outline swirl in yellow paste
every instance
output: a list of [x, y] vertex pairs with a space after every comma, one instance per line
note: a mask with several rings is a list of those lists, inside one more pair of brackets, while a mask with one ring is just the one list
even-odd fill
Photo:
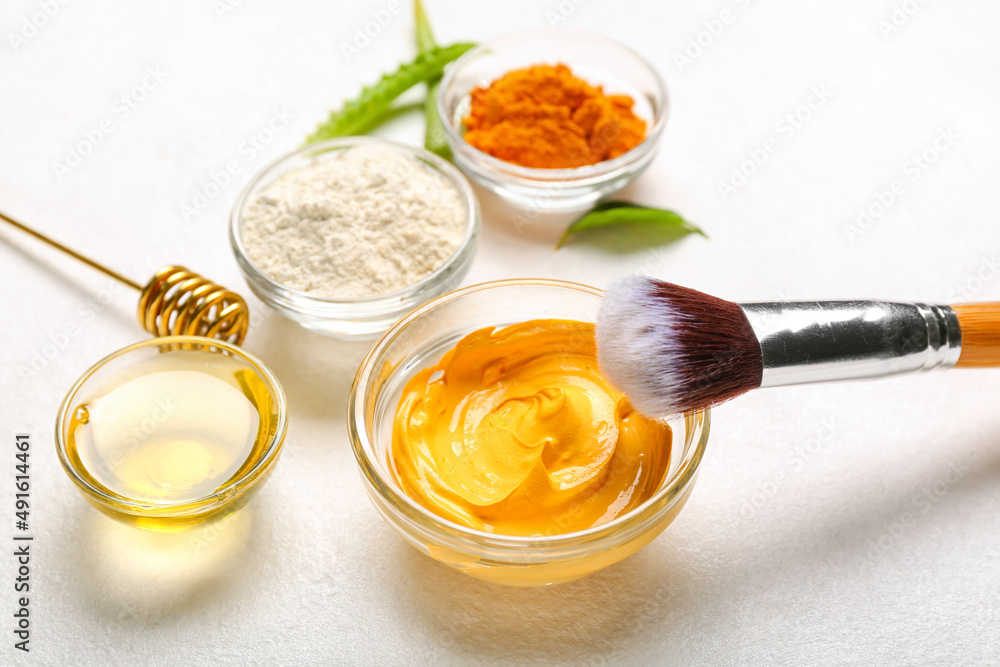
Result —
[[435, 365], [416, 374], [405, 386], [395, 416], [392, 453], [397, 477], [405, 492], [420, 504], [444, 518], [475, 529], [511, 535], [549, 535], [580, 530], [612, 520], [647, 500], [659, 487], [669, 463], [671, 431], [667, 424], [644, 418], [598, 372], [593, 324], [564, 320], [533, 320], [499, 330], [483, 329], [466, 336]]

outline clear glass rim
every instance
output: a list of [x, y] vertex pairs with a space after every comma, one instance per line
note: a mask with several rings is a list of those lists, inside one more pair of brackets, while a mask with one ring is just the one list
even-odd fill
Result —
[[[287, 430], [287, 406], [284, 392], [273, 373], [255, 357], [236, 346], [220, 340], [198, 336], [166, 336], [153, 338], [135, 343], [110, 353], [87, 369], [77, 380], [66, 394], [58, 410], [55, 426], [55, 444], [60, 461], [64, 469], [79, 489], [92, 499], [112, 509], [129, 513], [155, 513], [159, 516], [184, 516], [201, 514], [217, 506], [225, 505], [237, 497], [233, 492], [258, 479], [262, 473], [274, 463], [283, 445]], [[266, 382], [277, 409], [278, 418], [274, 433], [267, 450], [257, 463], [238, 478], [211, 493], [196, 499], [177, 503], [160, 503], [136, 501], [120, 495], [111, 495], [86, 481], [67, 457], [64, 428], [71, 405], [71, 400], [89, 379], [108, 363], [140, 349], [174, 343], [192, 343], [224, 349], [246, 362]], [[171, 510], [190, 508], [194, 511], [171, 514]]]
[[359, 368], [350, 391], [348, 409], [348, 426], [353, 449], [362, 474], [370, 486], [390, 507], [423, 530], [429, 529], [444, 541], [455, 543], [456, 537], [494, 548], [516, 550], [521, 557], [529, 557], [532, 550], [545, 551], [534, 556], [544, 560], [550, 551], [584, 545], [587, 549], [600, 548], [602, 543], [619, 543], [623, 532], [642, 532], [643, 528], [667, 511], [690, 486], [697, 472], [707, 444], [711, 419], [709, 409], [685, 413], [684, 418], [693, 425], [686, 429], [688, 440], [692, 442], [678, 468], [656, 493], [640, 505], [614, 520], [580, 531], [540, 536], [522, 536], [493, 533], [472, 529], [450, 521], [431, 512], [386, 481], [368, 454], [368, 449], [376, 451], [365, 423], [366, 396], [374, 377], [374, 363], [390, 343], [408, 327], [429, 311], [449, 302], [474, 293], [512, 286], [539, 286], [569, 289], [600, 297], [603, 290], [575, 282], [545, 279], [508, 279], [481, 283], [454, 290], [431, 301], [401, 319], [382, 335], [369, 352]]
[[457, 130], [447, 112], [446, 96], [461, 68], [480, 55], [501, 49], [507, 44], [535, 40], [553, 41], [553, 31], [541, 29], [532, 29], [505, 34], [472, 48], [447, 67], [438, 90], [437, 110], [449, 143], [452, 147], [464, 147], [463, 151], [479, 160], [494, 171], [501, 171], [525, 180], [536, 182], [572, 182], [603, 177], [629, 166], [632, 162], [654, 149], [663, 131], [670, 107], [669, 93], [663, 77], [648, 59], [626, 45], [605, 35], [581, 29], [565, 29], [557, 32], [562, 36], [575, 36], [611, 44], [629, 54], [643, 67], [656, 83], [656, 91], [663, 100], [662, 109], [654, 109], [653, 125], [642, 142], [620, 156], [591, 165], [570, 168], [548, 169], [527, 167], [502, 160], [472, 147]]
[[[320, 305], [343, 306], [375, 304], [385, 301], [398, 301], [419, 292], [435, 283], [466, 255], [477, 239], [480, 225], [480, 213], [478, 201], [468, 181], [462, 173], [449, 162], [424, 149], [394, 141], [369, 136], [350, 136], [337, 138], [302, 146], [276, 158], [259, 170], [241, 191], [230, 212], [229, 239], [238, 264], [252, 282], [264, 284], [270, 292], [282, 293], [303, 301]], [[411, 155], [441, 174], [457, 188], [465, 215], [464, 235], [455, 250], [441, 266], [421, 280], [395, 291], [364, 297], [325, 297], [294, 289], [275, 281], [258, 268], [250, 259], [243, 246], [241, 233], [242, 211], [252, 193], [267, 177], [276, 176], [273, 172], [286, 163], [311, 153], [324, 153], [363, 144], [375, 144], [384, 145]]]

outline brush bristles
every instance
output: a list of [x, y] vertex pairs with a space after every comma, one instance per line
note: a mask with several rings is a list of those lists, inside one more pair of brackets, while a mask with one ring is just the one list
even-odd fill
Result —
[[615, 283], [606, 292], [597, 317], [596, 332], [599, 367], [606, 378], [627, 396], [638, 411], [648, 416], [665, 416], [712, 406], [760, 386], [763, 370], [760, 345], [742, 309], [736, 304], [693, 290], [646, 277], [630, 276]]

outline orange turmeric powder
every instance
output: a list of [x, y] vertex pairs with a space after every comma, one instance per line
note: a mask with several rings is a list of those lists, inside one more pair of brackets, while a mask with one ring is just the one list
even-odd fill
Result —
[[606, 95], [601, 86], [592, 86], [575, 76], [565, 64], [533, 66], [509, 72], [486, 87], [478, 87], [472, 91], [470, 113], [463, 120], [466, 127], [465, 140], [474, 147], [501, 160], [531, 168], [574, 168], [618, 157], [641, 143], [645, 137], [646, 123], [632, 112], [634, 100], [626, 95]]

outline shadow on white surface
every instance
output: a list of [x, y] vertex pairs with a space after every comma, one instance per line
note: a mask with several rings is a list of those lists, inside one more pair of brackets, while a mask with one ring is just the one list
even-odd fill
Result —
[[[31, 274], [21, 273], [18, 278], [26, 287], [39, 282], [56, 282], [59, 289], [72, 296], [80, 303], [90, 303], [96, 311], [99, 305], [99, 318], [117, 318], [126, 326], [133, 326], [138, 333], [143, 334], [135, 318], [135, 310], [139, 297], [139, 293], [108, 277], [103, 276], [95, 270], [85, 266], [79, 261], [50, 248], [20, 232], [3, 227], [0, 236], [0, 245], [7, 245], [16, 250], [25, 261], [33, 266]], [[90, 254], [99, 262], [104, 260], [88, 250], [83, 254]], [[89, 276], [86, 283], [75, 277], [77, 275]], [[97, 301], [98, 297], [105, 300], [113, 293], [113, 301]], [[116, 307], [104, 308], [107, 303], [115, 303]], [[99, 289], [102, 279], [105, 286], [103, 290]], [[115, 269], [111, 261], [108, 265]]]
[[273, 311], [268, 311], [268, 316], [256, 326], [248, 342], [253, 353], [259, 356], [276, 375], [285, 392], [291, 416], [301, 415], [312, 418], [334, 418], [339, 422], [346, 418], [346, 404], [354, 377], [361, 362], [375, 341], [344, 341], [324, 336], [306, 329]]
[[[568, 227], [589, 209], [584, 209], [565, 212], [544, 212], [535, 208], [520, 207], [509, 204], [496, 194], [478, 185], [473, 185], [480, 202], [483, 219], [483, 240], [492, 247], [497, 245], [512, 246], [519, 242], [554, 250], [557, 242]], [[568, 247], [586, 236], [588, 245], [610, 255], [629, 255], [644, 253], [676, 243], [689, 234], [672, 228], [648, 225], [630, 225], [626, 233], [618, 226], [589, 230], [573, 236], [565, 243]], [[620, 201], [633, 201], [635, 186], [631, 185], [611, 198]], [[658, 253], [661, 262], [666, 262], [674, 249]]]
[[75, 585], [66, 589], [81, 596], [80, 606], [125, 624], [140, 626], [180, 619], [196, 610], [210, 608], [219, 598], [231, 593], [254, 567], [248, 545], [252, 533], [261, 529], [250, 505], [209, 525], [177, 533], [163, 533], [137, 529], [111, 519], [87, 506], [80, 505], [83, 515], [77, 523], [78, 558], [70, 566]]
[[473, 188], [479, 200], [483, 220], [484, 236], [492, 237], [496, 231], [509, 240], [514, 238], [523, 242], [536, 243], [553, 247], [569, 224], [585, 212], [584, 210], [558, 213], [545, 212], [536, 207], [520, 207], [509, 204], [498, 195], [474, 183]]
[[[871, 478], [835, 480], [837, 499], [830, 505], [804, 493], [795, 512], [759, 518], [764, 523], [742, 522], [734, 509], [727, 517], [710, 517], [699, 509], [680, 516], [675, 532], [670, 528], [648, 547], [622, 562], [581, 580], [545, 588], [510, 588], [478, 581], [427, 557], [397, 539], [389, 546], [399, 570], [394, 594], [423, 625], [441, 654], [426, 661], [462, 654], [475, 661], [613, 661], [629, 644], [663, 656], [663, 647], [677, 646], [676, 660], [694, 636], [742, 636], [747, 644], [731, 647], [731, 653], [792, 659], [795, 644], [766, 646], [754, 645], [774, 622], [796, 628], [823, 599], [834, 594], [855, 601], [851, 609], [857, 623], [877, 625], [882, 609], [896, 602], [883, 599], [865, 582], [891, 576], [912, 549], [925, 553], [924, 542], [953, 538], [941, 547], [959, 550], [970, 548], [968, 536], [952, 534], [954, 515], [987, 489], [1000, 487], [1000, 435], [996, 429], [965, 434], [955, 432], [957, 448], [935, 462], [879, 460], [893, 469], [874, 473], [883, 483], [873, 491]], [[836, 660], [843, 646], [813, 636], [814, 658]], [[692, 522], [719, 522], [709, 532], [715, 535], [709, 552]], [[760, 605], [773, 610], [774, 597], [787, 601], [780, 616], [758, 617]], [[986, 608], [994, 603], [985, 588], [981, 599], [968, 602]], [[857, 591], [844, 589], [844, 577], [853, 577]], [[697, 488], [690, 504], [697, 504]]]
[[421, 662], [433, 663], [435, 658], [462, 654], [478, 660], [594, 662], [601, 656], [611, 656], [634, 636], [690, 605], [691, 592], [696, 585], [694, 569], [678, 553], [662, 548], [649, 547], [621, 562], [583, 579], [550, 587], [516, 588], [482, 582], [426, 557], [402, 542], [396, 544], [401, 569], [399, 601], [413, 606], [412, 615], [425, 621], [427, 631], [433, 636], [441, 656], [421, 656]]
[[870, 477], [838, 480], [844, 501], [833, 507], [812, 503], [807, 495], [800, 500], [803, 510], [783, 530], [779, 525], [776, 531], [797, 547], [791, 552], [802, 562], [820, 562], [839, 561], [841, 568], [857, 571], [884, 566], [905, 555], [910, 543], [939, 538], [948, 531], [951, 512], [966, 507], [986, 490], [1000, 488], [1000, 425], [977, 434], [963, 434], [960, 428], [945, 438], [939, 434], [927, 433], [933, 444], [913, 443], [916, 450], [925, 452], [936, 447], [942, 450], [941, 457], [933, 460], [881, 460], [883, 468], [873, 470]]

